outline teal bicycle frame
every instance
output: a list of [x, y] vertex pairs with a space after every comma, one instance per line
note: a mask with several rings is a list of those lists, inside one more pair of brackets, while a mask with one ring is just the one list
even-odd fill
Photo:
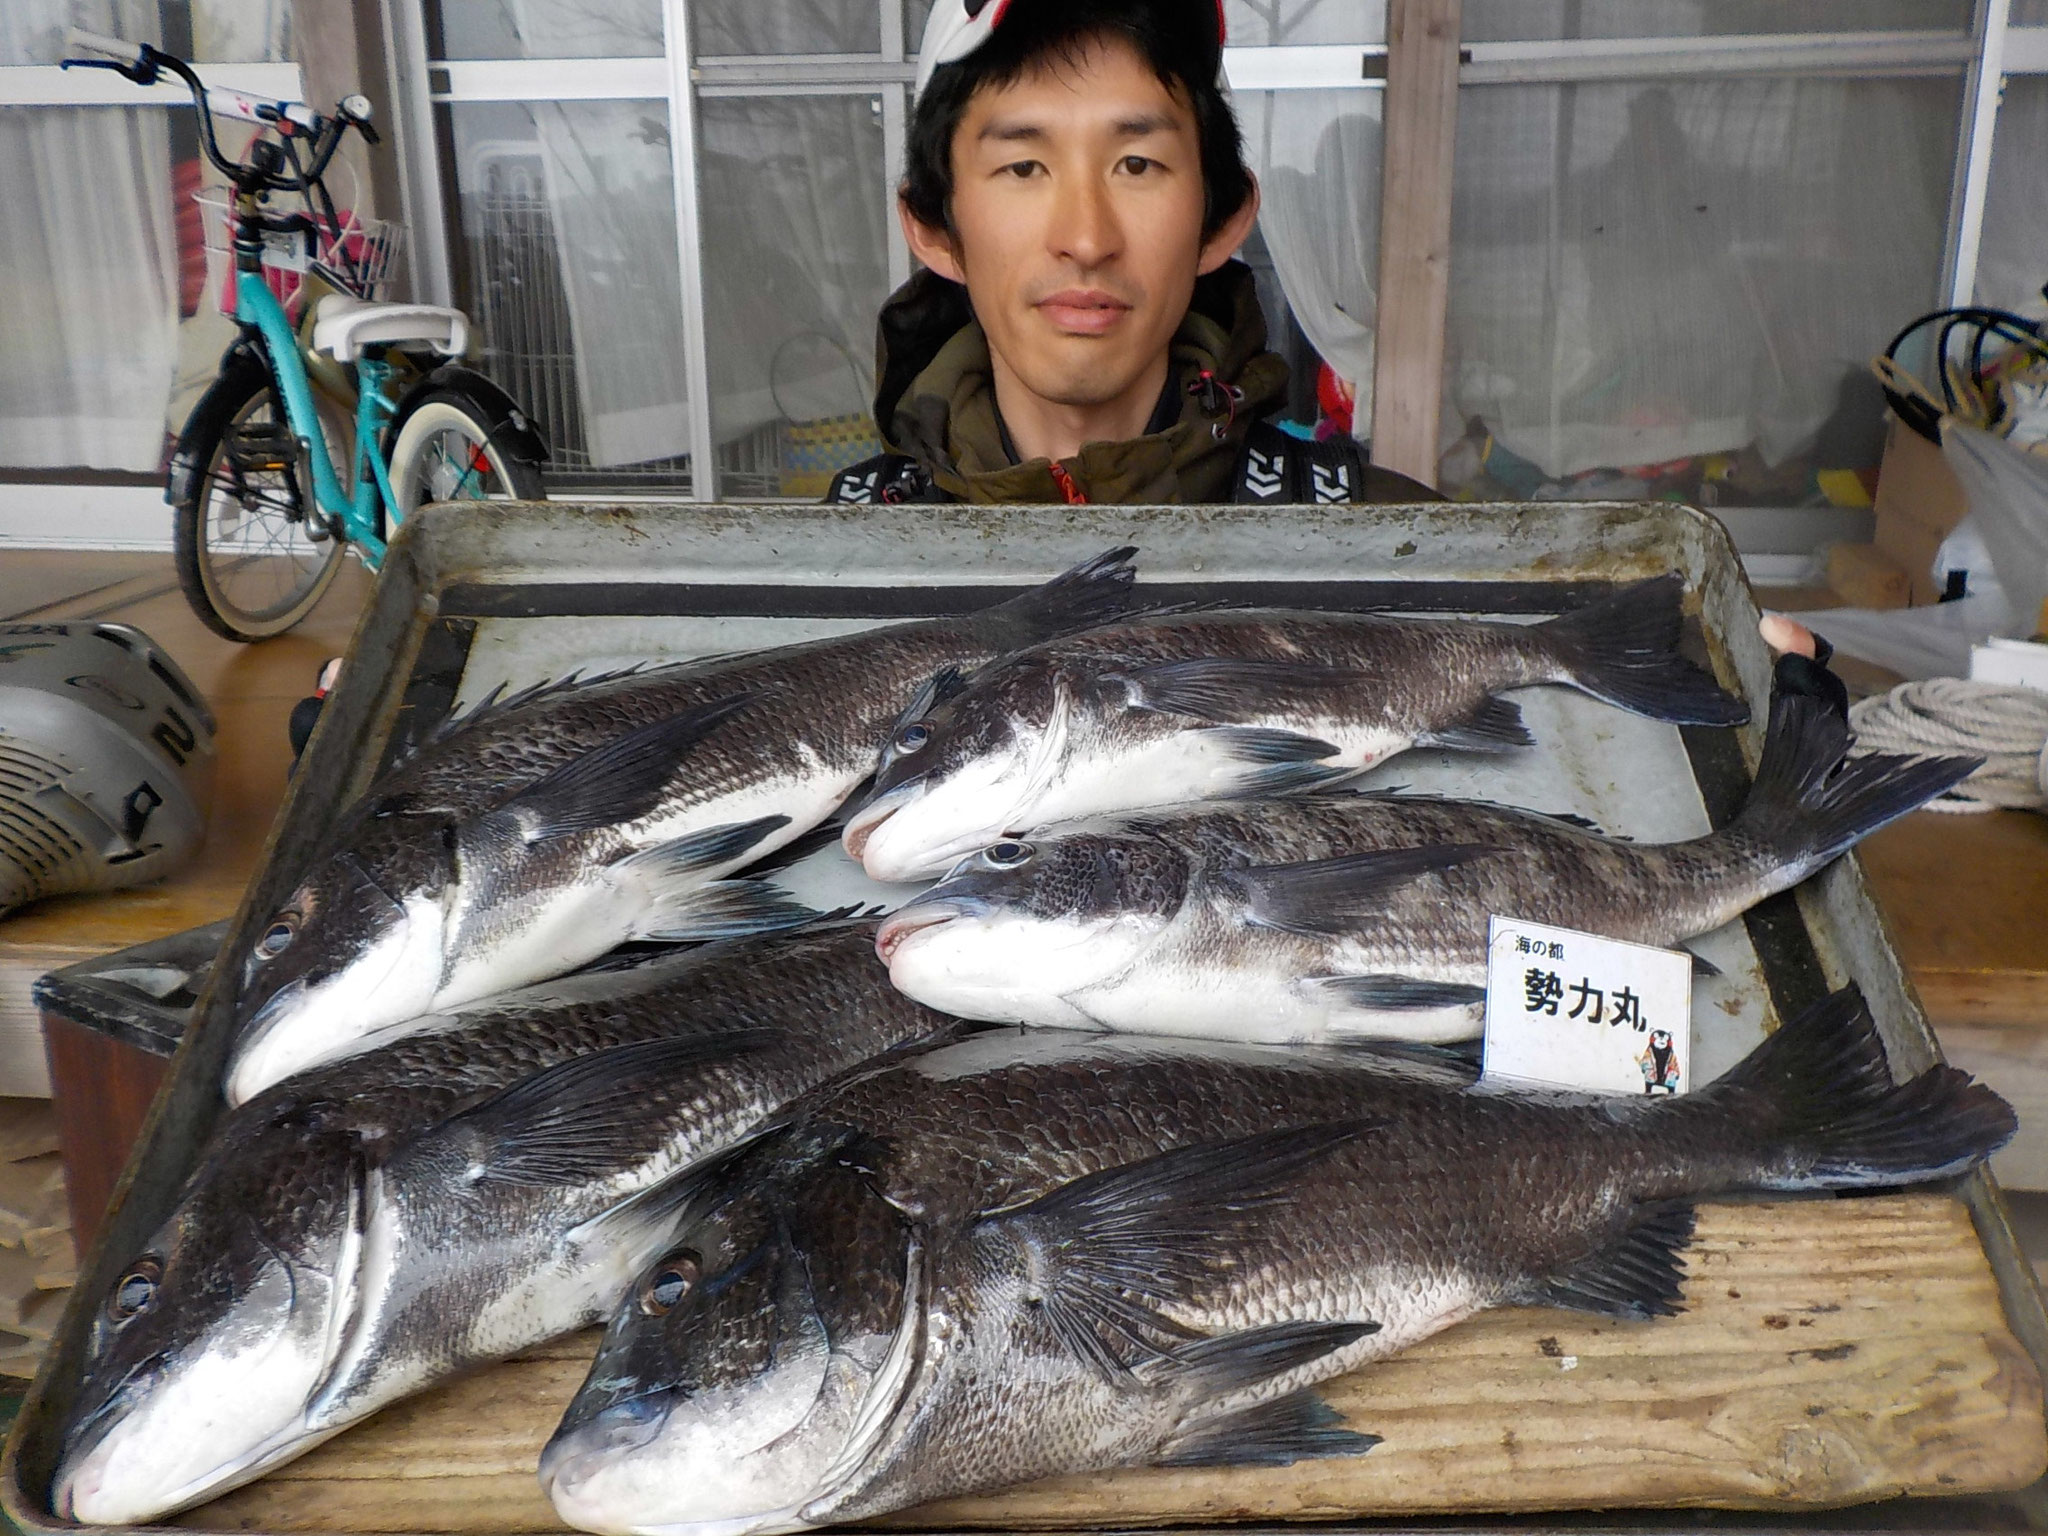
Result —
[[357, 547], [367, 568], [377, 570], [387, 546], [377, 533], [376, 515], [381, 500], [389, 529], [395, 531], [402, 515], [377, 443], [398, 408], [385, 389], [393, 370], [382, 359], [363, 355], [356, 360], [357, 396], [354, 436], [354, 495], [344, 493], [331, 459], [298, 340], [287, 313], [259, 272], [240, 271], [237, 275], [236, 320], [260, 332], [292, 433], [306, 446], [317, 504], [343, 538]]

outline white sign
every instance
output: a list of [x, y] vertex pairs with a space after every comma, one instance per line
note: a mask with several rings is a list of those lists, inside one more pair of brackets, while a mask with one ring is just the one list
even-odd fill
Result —
[[1691, 1086], [1692, 1059], [1690, 1023], [1691, 955], [1499, 916], [1491, 918], [1483, 1063], [1486, 1080], [1585, 1091], [1659, 1095], [1683, 1093]]

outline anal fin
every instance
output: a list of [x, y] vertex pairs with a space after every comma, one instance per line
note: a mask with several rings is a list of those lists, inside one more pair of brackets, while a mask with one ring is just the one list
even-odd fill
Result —
[[1380, 1436], [1346, 1429], [1341, 1416], [1313, 1390], [1303, 1390], [1202, 1421], [1178, 1434], [1154, 1461], [1163, 1466], [1287, 1465], [1300, 1460], [1364, 1454], [1382, 1441]]
[[1693, 1236], [1696, 1214], [1690, 1203], [1675, 1202], [1644, 1207], [1617, 1242], [1601, 1248], [1563, 1271], [1540, 1278], [1515, 1298], [1523, 1304], [1553, 1306], [1610, 1316], [1642, 1319], [1679, 1313], [1685, 1265], [1682, 1252]]
[[1164, 1372], [1208, 1395], [1221, 1396], [1287, 1373], [1381, 1330], [1378, 1321], [1344, 1320], [1340, 1321], [1288, 1321], [1195, 1340], [1172, 1350], [1161, 1363]]
[[1498, 753], [1534, 745], [1534, 739], [1525, 725], [1519, 708], [1513, 701], [1490, 697], [1481, 702], [1465, 719], [1421, 733], [1417, 737], [1417, 746], [1478, 752]]

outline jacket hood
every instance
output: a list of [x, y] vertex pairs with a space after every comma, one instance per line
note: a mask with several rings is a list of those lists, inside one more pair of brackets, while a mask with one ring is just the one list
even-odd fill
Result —
[[[1266, 330], [1251, 269], [1234, 259], [1197, 282], [1189, 310], [1170, 346], [1179, 411], [1169, 428], [1118, 443], [1090, 443], [1064, 464], [1072, 481], [1090, 501], [1133, 503], [1227, 501], [1241, 441], [1250, 424], [1282, 403], [1287, 383], [1286, 363], [1265, 347]], [[940, 489], [961, 500], [981, 502], [1062, 501], [1063, 492], [1045, 459], [1011, 464], [996, 410], [987, 342], [962, 287], [924, 269], [890, 297], [879, 316], [876, 419], [888, 449], [918, 459]], [[1243, 393], [1233, 407], [1213, 391], [1206, 398], [1186, 388], [1204, 370]]]

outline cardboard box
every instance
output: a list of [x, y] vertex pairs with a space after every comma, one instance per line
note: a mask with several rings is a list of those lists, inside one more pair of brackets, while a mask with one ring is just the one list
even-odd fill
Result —
[[1939, 547], [1969, 510], [1965, 495], [1938, 447], [1893, 417], [1889, 424], [1875, 500], [1875, 548], [1906, 574], [1908, 585], [1906, 603], [1913, 606], [1933, 604], [1943, 595], [1931, 568]]

